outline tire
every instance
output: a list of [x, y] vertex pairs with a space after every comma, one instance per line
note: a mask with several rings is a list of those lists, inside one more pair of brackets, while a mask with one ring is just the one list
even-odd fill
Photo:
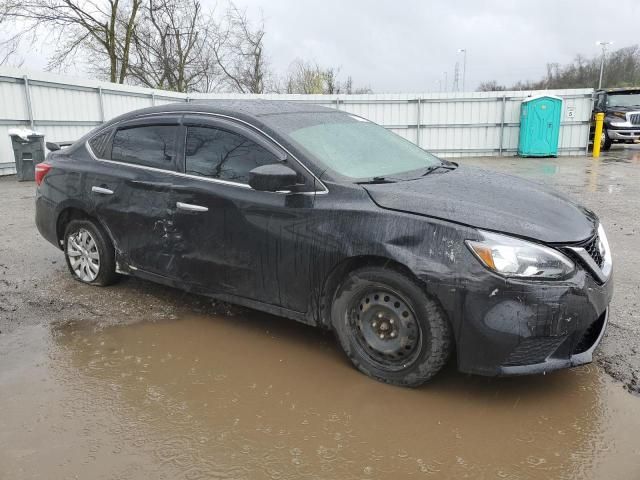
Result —
[[91, 220], [73, 220], [67, 225], [64, 235], [64, 252], [67, 265], [74, 279], [87, 284], [98, 286], [107, 286], [118, 280], [115, 261], [115, 250], [109, 237], [99, 225]]
[[366, 267], [350, 273], [337, 289], [332, 306], [331, 314], [333, 327], [345, 353], [358, 370], [379, 381], [399, 386], [414, 387], [422, 385], [438, 373], [445, 364], [452, 349], [452, 332], [449, 324], [438, 304], [426, 295], [422, 288], [410, 278], [397, 271], [378, 267]]
[[603, 129], [601, 141], [601, 150], [604, 151], [609, 151], [611, 148], [613, 141], [609, 138], [608, 133], [606, 129]]

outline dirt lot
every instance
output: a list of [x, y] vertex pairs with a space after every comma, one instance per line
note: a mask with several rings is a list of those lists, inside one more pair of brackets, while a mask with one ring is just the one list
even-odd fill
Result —
[[639, 274], [640, 262], [640, 147], [617, 148], [599, 161], [584, 157], [551, 159], [471, 159], [461, 161], [532, 178], [559, 188], [596, 211], [606, 225], [613, 251], [616, 287], [608, 331], [593, 365], [536, 377], [493, 379], [461, 375], [451, 365], [430, 384], [418, 390], [398, 389], [369, 380], [352, 369], [330, 335], [286, 320], [225, 305], [131, 278], [107, 289], [87, 287], [71, 280], [60, 252], [40, 238], [33, 224], [34, 185], [7, 177], [0, 180], [0, 478], [198, 479], [203, 478], [402, 478], [410, 476], [489, 478], [640, 478], [640, 354]]

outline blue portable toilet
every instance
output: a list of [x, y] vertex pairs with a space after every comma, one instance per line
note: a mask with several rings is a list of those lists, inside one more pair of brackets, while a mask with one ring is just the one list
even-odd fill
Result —
[[554, 96], [539, 96], [529, 98], [523, 101], [521, 106], [520, 127], [518, 154], [524, 157], [534, 157], [557, 156], [562, 106], [562, 98]]

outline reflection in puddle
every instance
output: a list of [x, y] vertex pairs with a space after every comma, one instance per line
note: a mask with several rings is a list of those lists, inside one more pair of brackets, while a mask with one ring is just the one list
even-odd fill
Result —
[[579, 158], [574, 157], [540, 158], [518, 158], [514, 159], [501, 157], [463, 159], [459, 159], [460, 163], [479, 166], [483, 168], [494, 169], [529, 178], [554, 187], [563, 192], [578, 197], [585, 193], [602, 193], [612, 194], [623, 193], [630, 194], [628, 175], [638, 175], [637, 168], [640, 163], [640, 147], [635, 146], [615, 146], [610, 152], [604, 152], [600, 158], [594, 158], [590, 156]]
[[[490, 379], [462, 375], [449, 368], [432, 383], [416, 391], [378, 384], [355, 371], [338, 351], [332, 338], [310, 328], [255, 313], [247, 318], [192, 316], [182, 320], [98, 329], [87, 323], [65, 323], [52, 328], [53, 343], [40, 363], [54, 383], [46, 398], [58, 398], [50, 422], [49, 442], [54, 441], [59, 454], [50, 466], [45, 455], [32, 458], [39, 471], [83, 472], [81, 464], [92, 477], [121, 478], [403, 478], [409, 474], [477, 478], [634, 478], [631, 472], [640, 473], [640, 445], [636, 433], [640, 424], [640, 403], [593, 366], [546, 376], [505, 379]], [[15, 438], [18, 444], [29, 434], [15, 427]], [[39, 398], [22, 398], [22, 411], [29, 402], [38, 403]], [[17, 417], [7, 421], [9, 425], [23, 421]]]

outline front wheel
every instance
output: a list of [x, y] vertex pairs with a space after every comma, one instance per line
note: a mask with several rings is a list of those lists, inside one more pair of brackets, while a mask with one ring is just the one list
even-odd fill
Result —
[[115, 253], [113, 245], [110, 239], [99, 225], [90, 220], [72, 220], [66, 228], [64, 235], [64, 251], [67, 265], [71, 273], [76, 280], [88, 284], [100, 286], [106, 286], [115, 282], [118, 276], [115, 270]]
[[611, 147], [613, 142], [609, 137], [608, 133], [606, 129], [603, 129], [601, 137], [601, 150], [604, 151], [609, 151]]
[[444, 366], [452, 348], [452, 336], [450, 327], [439, 305], [428, 297], [417, 283], [407, 276], [394, 270], [376, 267], [366, 267], [349, 274], [336, 293], [332, 308], [332, 323], [343, 350], [357, 368], [364, 373], [380, 381], [396, 385], [414, 387], [425, 383]]

